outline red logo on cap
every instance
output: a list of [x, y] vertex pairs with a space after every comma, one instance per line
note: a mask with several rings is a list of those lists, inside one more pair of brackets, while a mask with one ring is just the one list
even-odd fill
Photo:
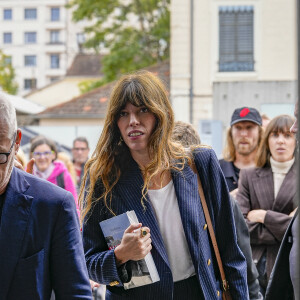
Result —
[[240, 113], [240, 117], [244, 117], [248, 115], [250, 112], [249, 108], [246, 108], [242, 109]]

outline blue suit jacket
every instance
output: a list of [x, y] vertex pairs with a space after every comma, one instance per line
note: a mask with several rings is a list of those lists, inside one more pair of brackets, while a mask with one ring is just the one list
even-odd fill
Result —
[[14, 168], [6, 191], [6, 195], [2, 213], [0, 232], [0, 299], [13, 300], [34, 300], [39, 299], [43, 300], [50, 299], [52, 288], [55, 292], [57, 299], [92, 299], [90, 287], [85, 263], [78, 219], [73, 197], [70, 193], [46, 181], [40, 179]]
[[[227, 187], [217, 159], [212, 149], [199, 149], [195, 155], [195, 163], [202, 182], [207, 202], [210, 212], [224, 266], [227, 279], [229, 283], [233, 299], [248, 299], [248, 292], [246, 278], [246, 261], [237, 245], [232, 210]], [[124, 296], [130, 299], [173, 299], [173, 279], [164, 243], [150, 201], [145, 201], [146, 211], [141, 204], [143, 179], [137, 164], [133, 160], [128, 170], [122, 174], [120, 179], [113, 191], [112, 204], [112, 209], [117, 215], [134, 209], [141, 224], [149, 227], [151, 231], [152, 248], [151, 252], [160, 276], [160, 282], [124, 291], [122, 284], [107, 287], [107, 299], [120, 299]], [[221, 292], [219, 298], [220, 283], [217, 264], [211, 247], [208, 231], [204, 228], [205, 220], [198, 192], [197, 176], [188, 165], [182, 172], [172, 171], [172, 177], [178, 201], [183, 226], [195, 270], [205, 299], [221, 299]], [[111, 213], [106, 209], [102, 201], [98, 201], [83, 227], [83, 236], [86, 259], [89, 275], [95, 281], [108, 285], [114, 281], [121, 281], [118, 275], [115, 258], [113, 250], [108, 250], [107, 245], [99, 225], [100, 221], [112, 217]], [[95, 190], [95, 196], [100, 196], [102, 192], [100, 183]], [[208, 265], [208, 259], [212, 259], [213, 263]]]

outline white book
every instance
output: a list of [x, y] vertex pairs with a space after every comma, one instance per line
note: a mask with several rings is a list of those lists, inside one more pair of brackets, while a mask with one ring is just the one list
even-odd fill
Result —
[[[113, 249], [117, 247], [121, 242], [124, 232], [131, 224], [135, 223], [139, 223], [135, 211], [128, 211], [122, 214], [103, 221], [99, 223], [107, 243], [109, 249]], [[131, 261], [132, 278], [128, 283], [124, 283], [124, 289], [128, 289], [137, 287], [149, 284], [156, 282], [160, 280], [152, 255], [149, 252], [144, 259], [136, 261]]]

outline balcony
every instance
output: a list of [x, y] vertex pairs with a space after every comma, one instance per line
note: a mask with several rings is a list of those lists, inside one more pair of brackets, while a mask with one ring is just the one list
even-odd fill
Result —
[[45, 44], [45, 52], [48, 53], [62, 53], [66, 51], [66, 44], [63, 42], [49, 42]]

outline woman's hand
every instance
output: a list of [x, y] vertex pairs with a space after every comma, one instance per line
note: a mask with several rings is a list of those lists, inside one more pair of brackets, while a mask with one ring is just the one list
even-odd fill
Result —
[[[120, 245], [116, 247], [114, 251], [117, 263], [118, 266], [123, 264], [130, 260], [136, 261], [142, 259], [150, 252], [152, 248], [150, 236], [150, 228], [146, 227], [141, 228], [142, 224], [138, 223], [139, 224], [131, 224], [125, 231]], [[142, 237], [141, 230], [148, 232], [145, 236]]]
[[[35, 162], [35, 160], [33, 157], [28, 163], [27, 165], [26, 172], [30, 174], [33, 174], [33, 166]], [[22, 165], [15, 159], [14, 162], [14, 166], [19, 169], [23, 171], [25, 171]]]
[[35, 161], [35, 160], [33, 157], [28, 163], [26, 168], [26, 172], [30, 174], [33, 174], [33, 168]]
[[88, 281], [90, 281], [90, 285], [92, 290], [95, 288], [97, 288], [101, 286], [100, 284], [91, 280]]
[[265, 216], [267, 212], [265, 211], [267, 210], [258, 209], [256, 210], [252, 210], [248, 213], [247, 218], [250, 222], [264, 223]]

